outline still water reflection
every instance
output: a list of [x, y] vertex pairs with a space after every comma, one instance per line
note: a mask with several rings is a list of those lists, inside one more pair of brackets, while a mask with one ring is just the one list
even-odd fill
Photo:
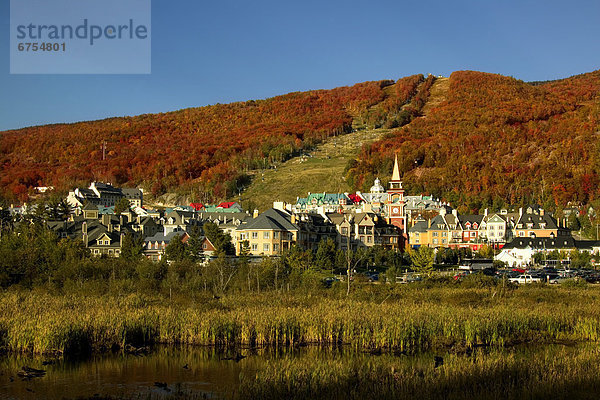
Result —
[[[393, 359], [397, 362], [414, 366], [425, 366], [434, 362], [434, 353], [423, 353], [418, 355], [382, 354], [371, 354], [344, 347], [335, 348], [304, 347], [293, 349], [247, 349], [225, 352], [205, 347], [185, 347], [181, 348], [158, 346], [146, 355], [114, 354], [95, 356], [82, 360], [64, 360], [38, 356], [8, 355], [0, 356], [0, 399], [82, 399], [103, 397], [148, 399], [177, 398], [231, 398], [239, 389], [241, 376], [254, 377], [255, 373], [282, 358], [291, 359], [295, 361], [309, 360], [313, 361], [338, 359], [356, 362], [366, 362], [374, 357]], [[521, 347], [508, 350], [518, 357], [547, 359], [550, 354], [557, 351], [564, 355], [564, 346]], [[24, 380], [16, 374], [24, 366], [46, 370], [46, 376]], [[494, 352], [489, 354], [484, 350], [480, 350], [478, 357], [494, 357]], [[474, 357], [466, 354], [459, 357]], [[446, 357], [451, 355], [441, 354]]]

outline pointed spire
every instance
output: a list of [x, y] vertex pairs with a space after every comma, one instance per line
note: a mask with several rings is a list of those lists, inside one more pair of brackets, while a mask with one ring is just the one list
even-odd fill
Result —
[[395, 158], [394, 165], [393, 174], [391, 180], [392, 181], [400, 181], [400, 176], [399, 169], [398, 165], [397, 154], [395, 154]]

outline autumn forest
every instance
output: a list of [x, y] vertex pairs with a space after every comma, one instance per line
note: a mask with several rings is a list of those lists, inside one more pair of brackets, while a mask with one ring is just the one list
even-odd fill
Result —
[[208, 201], [230, 198], [245, 188], [261, 169], [271, 168], [333, 136], [363, 129], [389, 129], [383, 139], [364, 146], [357, 160], [349, 160], [345, 177], [355, 189], [366, 190], [376, 175], [385, 180], [390, 174], [394, 153], [398, 155], [405, 185], [410, 193], [430, 193], [473, 210], [510, 204], [538, 203], [551, 208], [573, 202], [589, 204], [599, 198], [600, 156], [600, 71], [556, 81], [528, 83], [500, 75], [469, 71], [457, 71], [449, 76], [447, 89], [428, 105], [439, 78], [432, 76], [415, 75], [394, 81], [388, 80], [361, 83], [348, 87], [292, 93], [267, 99], [186, 109], [173, 112], [68, 124], [38, 126], [0, 133], [0, 196], [5, 202], [26, 201], [36, 186], [51, 186], [64, 190], [96, 180], [143, 187], [153, 195], [177, 191]]

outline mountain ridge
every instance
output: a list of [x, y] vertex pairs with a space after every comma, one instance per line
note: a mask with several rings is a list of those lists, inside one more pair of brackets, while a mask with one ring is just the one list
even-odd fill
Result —
[[[351, 189], [364, 189], [371, 185], [373, 176], [387, 177], [393, 154], [399, 153], [407, 186], [413, 191], [433, 193], [451, 201], [462, 201], [471, 205], [531, 201], [561, 204], [571, 200], [586, 203], [596, 200], [598, 192], [588, 187], [598, 182], [597, 158], [584, 151], [577, 168], [568, 168], [568, 174], [555, 173], [530, 146], [538, 146], [555, 159], [561, 159], [561, 150], [577, 151], [582, 140], [595, 148], [598, 139], [590, 133], [598, 127], [596, 114], [600, 81], [600, 71], [595, 71], [559, 80], [531, 84], [505, 76], [474, 71], [455, 71], [449, 78], [415, 75], [397, 80], [372, 81], [335, 89], [294, 92], [268, 99], [190, 108], [171, 112], [127, 117], [114, 117], [93, 121], [53, 124], [0, 132], [0, 164], [5, 173], [0, 179], [0, 197], [25, 200], [34, 186], [51, 185], [63, 189], [95, 179], [146, 187], [154, 196], [174, 190], [202, 201], [231, 197], [248, 186], [258, 171], [273, 168], [335, 136], [363, 130], [388, 129], [378, 140], [363, 147], [358, 157], [349, 159], [344, 178]], [[558, 180], [529, 196], [518, 194], [531, 180], [519, 181], [514, 174], [528, 172], [543, 180]], [[493, 164], [493, 174], [477, 162], [456, 163], [464, 151], [474, 152], [487, 164]], [[469, 170], [482, 172], [480, 183], [455, 178], [464, 174], [463, 165]], [[573, 131], [575, 144], [565, 143], [559, 132]], [[106, 160], [102, 160], [100, 148], [104, 140], [108, 142]], [[496, 160], [482, 155], [491, 148]], [[512, 170], [508, 170], [504, 158], [512, 160]], [[498, 178], [499, 174], [508, 174], [507, 183]], [[442, 151], [436, 141], [453, 150]], [[588, 188], [584, 192], [576, 190], [583, 184]], [[543, 164], [541, 175], [534, 168]], [[504, 150], [496, 143], [506, 143]]]

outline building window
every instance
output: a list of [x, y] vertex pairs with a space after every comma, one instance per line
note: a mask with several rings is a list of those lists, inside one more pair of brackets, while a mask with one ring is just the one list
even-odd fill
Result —
[[446, 244], [447, 243], [447, 239], [442, 239], [442, 244]]
[[471, 237], [476, 237], [476, 232], [471, 232]]
[[278, 231], [274, 231], [273, 234], [273, 238], [275, 239], [279, 239], [279, 233]]
[[263, 233], [263, 239], [270, 239], [270, 232], [266, 231], [264, 232]]
[[99, 250], [98, 249], [94, 249], [94, 254], [99, 254]]
[[258, 239], [258, 232], [252, 232], [252, 239]]
[[343, 235], [347, 235], [348, 233], [348, 229], [347, 227], [343, 227], [341, 228], [341, 232]]
[[433, 232], [432, 235], [434, 237], [438, 237], [438, 232]]
[[433, 239], [433, 244], [438, 244], [438, 239]]
[[254, 243], [252, 243], [251, 247], [252, 251], [258, 251], [258, 244]]
[[264, 243], [266, 244], [263, 244], [263, 251], [265, 252], [269, 252], [270, 250], [270, 245], [268, 243]]
[[372, 243], [372, 236], [368, 236], [367, 239], [367, 243]]
[[277, 244], [273, 244], [273, 251], [275, 252], [279, 252], [280, 246], [280, 245], [276, 243]]

